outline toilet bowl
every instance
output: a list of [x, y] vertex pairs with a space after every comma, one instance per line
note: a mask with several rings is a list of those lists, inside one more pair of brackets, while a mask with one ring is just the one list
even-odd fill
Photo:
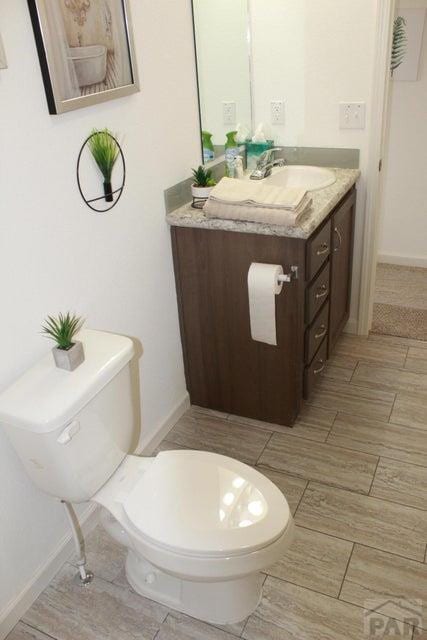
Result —
[[104, 507], [113, 518], [104, 515], [101, 522], [113, 538], [128, 548], [126, 575], [135, 592], [195, 617], [217, 625], [238, 622], [252, 613], [260, 600], [263, 578], [261, 572], [278, 560], [292, 541], [294, 533], [293, 519], [283, 495], [272, 482], [251, 467], [228, 457], [206, 452], [181, 450], [163, 452], [153, 459], [128, 456], [110, 481], [92, 499]]
[[135, 592], [214, 625], [238, 622], [254, 611], [261, 597], [264, 570], [277, 561], [293, 540], [294, 523], [285, 497], [272, 482], [252, 467], [228, 457], [207, 452], [184, 450], [163, 452], [152, 458], [130, 455], [135, 433], [135, 416], [130, 364], [134, 351], [132, 341], [122, 336], [94, 331], [83, 331], [79, 336], [86, 354], [85, 362], [71, 373], [55, 368], [51, 353], [37, 363], [0, 396], [0, 421], [34, 483], [48, 494], [67, 502], [94, 502], [103, 507], [102, 523], [115, 540], [127, 548], [126, 575]]

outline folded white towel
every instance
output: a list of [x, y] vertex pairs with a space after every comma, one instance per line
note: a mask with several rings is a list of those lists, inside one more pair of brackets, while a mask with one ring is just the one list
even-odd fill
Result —
[[214, 218], [235, 220], [255, 222], [283, 226], [296, 226], [305, 212], [308, 210], [312, 203], [312, 199], [306, 196], [297, 208], [293, 210], [253, 205], [249, 206], [241, 203], [234, 204], [230, 203], [220, 202], [210, 197], [204, 206], [204, 213], [209, 218]]
[[300, 206], [307, 194], [306, 189], [296, 188], [288, 188], [266, 184], [264, 181], [241, 180], [225, 177], [215, 186], [210, 195], [210, 199], [221, 203], [262, 206], [262, 207], [278, 209], [295, 210]]

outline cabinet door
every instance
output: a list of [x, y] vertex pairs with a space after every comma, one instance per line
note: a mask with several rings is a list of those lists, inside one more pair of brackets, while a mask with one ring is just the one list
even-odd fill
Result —
[[329, 334], [329, 343], [328, 354], [331, 355], [337, 340], [343, 329], [349, 317], [351, 290], [354, 222], [356, 194], [354, 189], [332, 216], [331, 238], [331, 244], [332, 249], [331, 260], [330, 307]]

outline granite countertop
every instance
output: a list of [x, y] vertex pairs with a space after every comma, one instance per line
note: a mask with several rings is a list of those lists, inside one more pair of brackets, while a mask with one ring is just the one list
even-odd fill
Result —
[[312, 206], [304, 213], [297, 226], [274, 225], [255, 222], [237, 221], [213, 218], [207, 218], [202, 211], [191, 207], [191, 202], [173, 211], [166, 216], [167, 221], [171, 226], [190, 227], [205, 229], [229, 231], [245, 233], [291, 237], [307, 239], [328, 215], [335, 206], [357, 181], [361, 172], [357, 169], [332, 169], [336, 175], [336, 182], [331, 186], [311, 192]]

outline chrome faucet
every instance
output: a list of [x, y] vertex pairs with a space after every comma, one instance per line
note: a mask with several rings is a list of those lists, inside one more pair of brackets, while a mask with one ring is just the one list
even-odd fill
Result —
[[257, 166], [250, 176], [250, 179], [255, 180], [259, 180], [263, 179], [267, 177], [271, 174], [272, 168], [276, 166], [282, 166], [282, 167], [286, 164], [286, 160], [283, 158], [274, 158], [276, 152], [282, 152], [282, 148], [273, 148], [269, 149], [262, 153], [257, 162]]

